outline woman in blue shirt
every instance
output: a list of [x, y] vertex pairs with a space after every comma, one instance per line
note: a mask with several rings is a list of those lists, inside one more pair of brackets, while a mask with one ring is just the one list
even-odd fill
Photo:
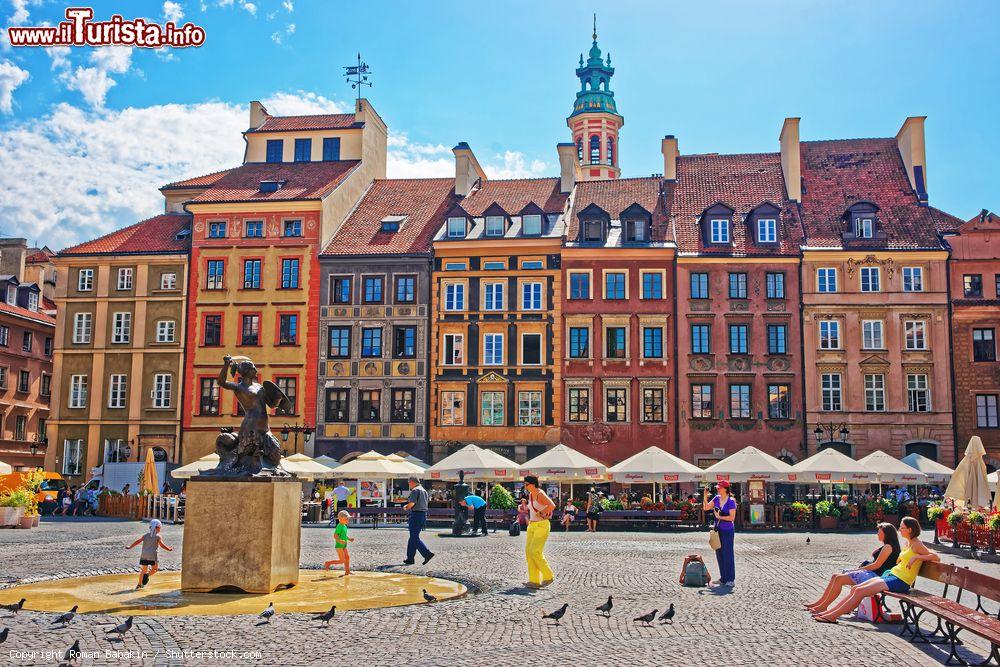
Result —
[[703, 509], [707, 511], [712, 510], [721, 545], [716, 553], [720, 574], [719, 580], [726, 586], [733, 586], [735, 582], [734, 533], [734, 525], [737, 509], [737, 502], [729, 495], [730, 483], [726, 480], [720, 480], [717, 485], [717, 495], [709, 500], [709, 488], [704, 489]]

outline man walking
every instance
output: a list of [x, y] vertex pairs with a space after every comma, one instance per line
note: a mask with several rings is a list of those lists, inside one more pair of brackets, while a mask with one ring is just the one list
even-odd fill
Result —
[[405, 509], [409, 511], [408, 523], [409, 533], [406, 558], [402, 564], [410, 565], [414, 564], [416, 552], [420, 552], [424, 559], [423, 564], [427, 564], [435, 554], [429, 550], [419, 536], [426, 523], [428, 503], [428, 494], [416, 477], [410, 477], [408, 481], [410, 492]]
[[346, 486], [342, 479], [337, 486], [333, 489], [333, 493], [335, 501], [335, 505], [332, 509], [331, 514], [331, 522], [336, 515], [338, 511], [342, 509], [347, 509], [347, 502], [352, 490]]
[[470, 494], [463, 499], [459, 501], [461, 505], [472, 509], [474, 513], [473, 519], [472, 532], [473, 536], [481, 528], [483, 536], [488, 535], [488, 531], [486, 519], [487, 502], [480, 495]]

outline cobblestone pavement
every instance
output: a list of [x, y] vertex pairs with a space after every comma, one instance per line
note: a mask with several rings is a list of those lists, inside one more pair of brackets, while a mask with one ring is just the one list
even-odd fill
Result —
[[[807, 545], [804, 533], [739, 533], [736, 540], [737, 584], [730, 594], [716, 594], [710, 589], [684, 589], [676, 583], [683, 555], [695, 552], [710, 556], [703, 532], [552, 533], [545, 552], [556, 574], [555, 584], [541, 591], [524, 590], [523, 536], [513, 539], [503, 532], [476, 539], [446, 539], [429, 530], [424, 539], [438, 555], [428, 566], [400, 567], [406, 536], [404, 528], [365, 529], [353, 529], [352, 564], [355, 569], [389, 568], [459, 580], [478, 591], [461, 600], [437, 604], [343, 613], [327, 628], [309, 621], [307, 615], [279, 614], [270, 626], [257, 627], [255, 617], [136, 617], [135, 630], [118, 643], [106, 640], [105, 629], [121, 618], [87, 614], [65, 629], [50, 629], [52, 615], [23, 611], [15, 617], [0, 616], [0, 628], [11, 628], [0, 655], [18, 664], [51, 664], [77, 638], [90, 655], [81, 664], [214, 664], [221, 660], [211, 655], [176, 657], [179, 651], [222, 652], [221, 662], [274, 664], [455, 665], [516, 664], [552, 665], [593, 664], [626, 665], [868, 665], [939, 664], [945, 656], [937, 647], [916, 647], [894, 636], [898, 626], [880, 626], [848, 621], [832, 627], [811, 621], [800, 605], [818, 595], [830, 573], [863, 560], [875, 546], [873, 535], [815, 534]], [[0, 530], [0, 586], [40, 579], [134, 569], [136, 554], [122, 549], [145, 529], [138, 523], [92, 519], [56, 519], [30, 531]], [[303, 528], [302, 567], [318, 567], [331, 553], [331, 531], [322, 526]], [[672, 601], [678, 610], [674, 624], [643, 627], [631, 619]], [[182, 526], [165, 526], [163, 538], [175, 551], [161, 554], [164, 569], [180, 568]], [[944, 555], [944, 559], [1000, 577], [1000, 566]], [[542, 620], [541, 614], [567, 602], [570, 608], [560, 624]], [[616, 604], [610, 620], [600, 617], [593, 609], [611, 594]], [[971, 648], [984, 657], [983, 647], [972, 640]]]

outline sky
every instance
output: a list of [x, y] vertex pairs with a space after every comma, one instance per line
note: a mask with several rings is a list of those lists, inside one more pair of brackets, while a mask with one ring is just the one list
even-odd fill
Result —
[[[580, 54], [590, 48], [593, 11], [597, 11], [598, 42], [617, 70], [611, 85], [624, 120], [618, 149], [624, 177], [663, 172], [660, 140], [665, 133], [677, 135], [682, 153], [776, 151], [783, 118], [800, 116], [802, 140], [894, 136], [907, 116], [927, 115], [927, 181], [931, 204], [967, 220], [984, 208], [1000, 210], [996, 165], [1000, 162], [1000, 2], [865, 1], [639, 2], [526, 1], [493, 3], [313, 0], [187, 0], [98, 2], [91, 3], [98, 21], [115, 14], [203, 26], [207, 41], [199, 48], [149, 50], [120, 47], [14, 48], [0, 36], [0, 235], [22, 236], [57, 250], [157, 214], [164, 204], [157, 188], [164, 183], [240, 164], [250, 101], [258, 98], [274, 115], [352, 110], [354, 94], [341, 74], [359, 51], [371, 68], [374, 86], [364, 92], [390, 127], [389, 177], [453, 175], [452, 145], [468, 141], [491, 178], [557, 175], [556, 143], [570, 139], [566, 123], [579, 85], [574, 73]], [[68, 3], [45, 0], [0, 0], [0, 25], [47, 25], [62, 21]]]

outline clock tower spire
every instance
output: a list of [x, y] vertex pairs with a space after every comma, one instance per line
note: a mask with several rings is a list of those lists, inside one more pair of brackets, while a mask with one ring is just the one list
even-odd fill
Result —
[[591, 48], [585, 61], [582, 53], [576, 73], [580, 81], [580, 89], [577, 93], [573, 110], [567, 120], [576, 147], [582, 181], [615, 178], [620, 176], [618, 157], [618, 132], [624, 123], [623, 117], [618, 113], [610, 83], [615, 70], [611, 65], [610, 53], [604, 58], [597, 42], [596, 17], [595, 13]]

